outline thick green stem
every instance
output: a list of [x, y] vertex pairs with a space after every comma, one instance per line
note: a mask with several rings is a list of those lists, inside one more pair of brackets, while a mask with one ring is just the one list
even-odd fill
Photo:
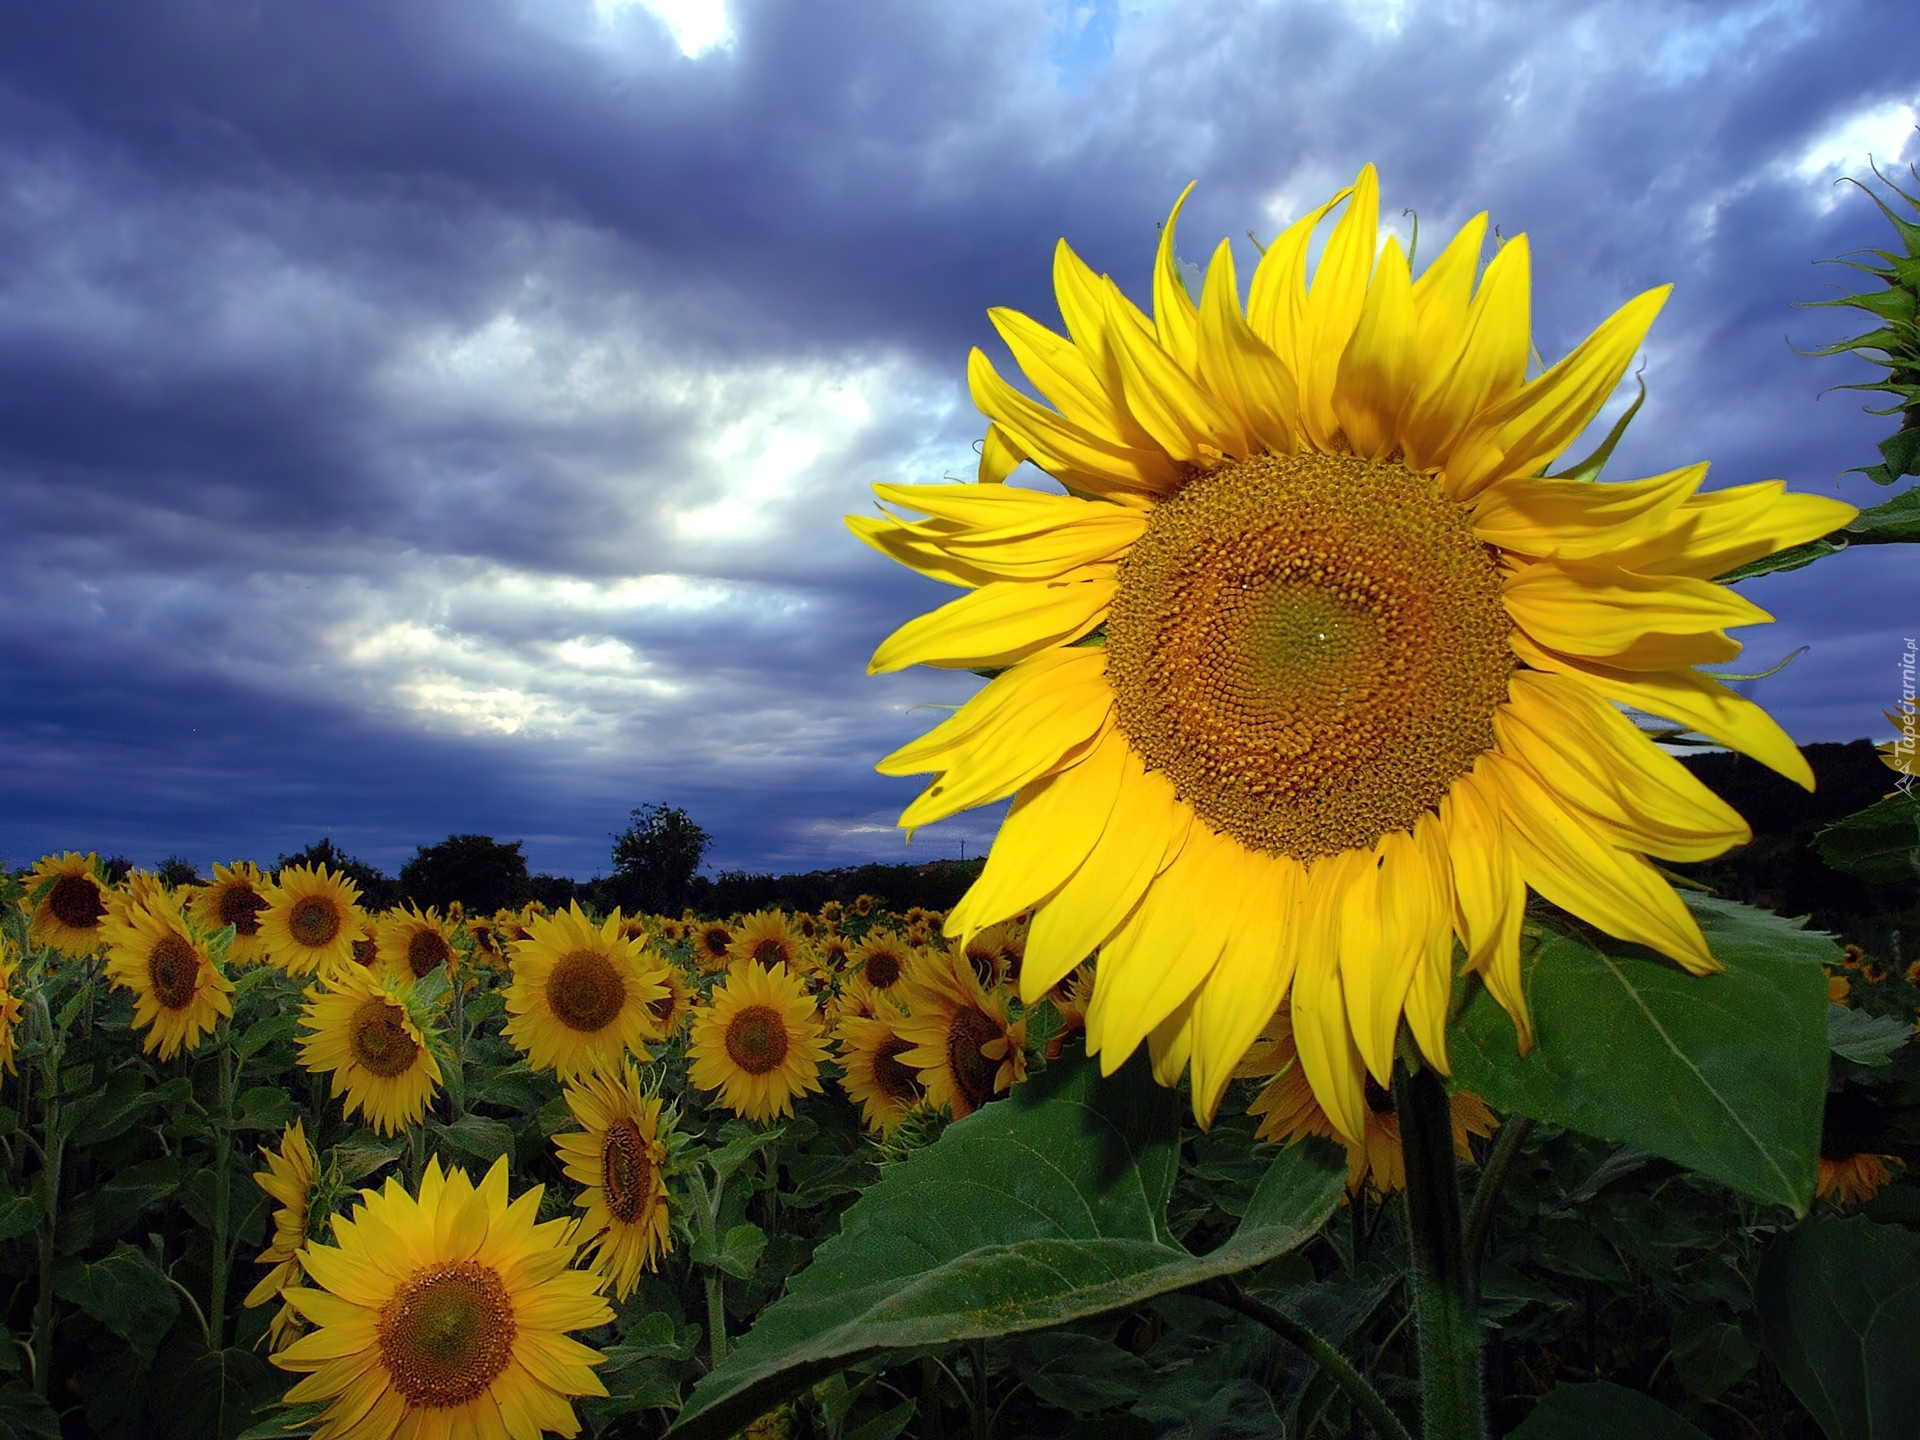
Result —
[[1486, 1430], [1476, 1298], [1462, 1228], [1449, 1099], [1437, 1075], [1426, 1066], [1411, 1072], [1405, 1064], [1395, 1068], [1393, 1090], [1407, 1180], [1406, 1202], [1410, 1230], [1415, 1322], [1420, 1369], [1423, 1440], [1485, 1440]]
[[464, 1097], [466, 1085], [465, 1063], [467, 1046], [464, 1005], [465, 972], [458, 970], [450, 960], [447, 967], [452, 980], [453, 1062], [459, 1073], [459, 1083], [449, 1087], [449, 1095], [452, 1121], [457, 1122], [465, 1115]]
[[210, 1348], [216, 1352], [224, 1348], [224, 1327], [226, 1296], [231, 1260], [228, 1248], [230, 1217], [230, 1179], [234, 1088], [233, 1057], [230, 1029], [224, 1029], [219, 1037], [217, 1061], [219, 1073], [218, 1118], [215, 1141], [215, 1184], [213, 1202], [211, 1301], [207, 1316]]
[[1501, 1129], [1485, 1165], [1468, 1211], [1464, 1229], [1465, 1252], [1476, 1303], [1479, 1293], [1479, 1270], [1484, 1257], [1493, 1214], [1500, 1191], [1534, 1122], [1530, 1117], [1516, 1114], [1510, 1116]]
[[1307, 1326], [1245, 1292], [1234, 1279], [1227, 1277], [1203, 1285], [1195, 1293], [1257, 1321], [1307, 1354], [1345, 1394], [1384, 1440], [1411, 1440], [1405, 1428], [1375, 1388], [1339, 1350]]
[[710, 1368], [716, 1369], [726, 1360], [727, 1350], [723, 1285], [725, 1280], [717, 1269], [708, 1268], [704, 1278], [708, 1317], [710, 1360]]
[[986, 1365], [986, 1344], [983, 1338], [971, 1341], [969, 1353], [972, 1371], [972, 1405], [971, 1428], [973, 1440], [990, 1440], [992, 1414], [990, 1409]]

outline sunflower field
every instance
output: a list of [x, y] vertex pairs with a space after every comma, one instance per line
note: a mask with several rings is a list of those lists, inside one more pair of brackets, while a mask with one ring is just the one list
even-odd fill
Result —
[[[1920, 534], [1920, 488], [1865, 511], [1768, 482], [1703, 492], [1703, 464], [1619, 483], [1599, 478], [1638, 401], [1586, 459], [1562, 456], [1618, 387], [1666, 292], [1632, 298], [1558, 365], [1532, 354], [1525, 237], [1482, 257], [1483, 215], [1423, 270], [1379, 231], [1372, 169], [1264, 248], [1244, 300], [1225, 241], [1195, 291], [1163, 226], [1148, 314], [1061, 244], [1054, 271], [1065, 336], [1010, 310], [991, 318], [1043, 405], [974, 352], [968, 380], [989, 423], [974, 484], [881, 487], [882, 513], [849, 522], [874, 550], [966, 593], [887, 638], [871, 667], [975, 670], [982, 689], [880, 769], [934, 777], [901, 818], [908, 829], [1011, 796], [1002, 831], [963, 897], [943, 913], [873, 895], [723, 916], [551, 906], [369, 909], [353, 880], [325, 864], [219, 864], [207, 880], [110, 868], [74, 850], [5, 876], [0, 942], [0, 1270], [9, 1283], [0, 1436], [538, 1440], [541, 1434], [770, 1440], [1225, 1440], [1229, 1438], [1886, 1440], [1920, 1428], [1920, 959], [1920, 817], [1911, 641], [1892, 743], [1799, 747], [1743, 692], [1728, 628], [1765, 622], [1739, 581]], [[1920, 227], [1882, 202], [1903, 247], [1861, 265], [1883, 288], [1845, 298], [1881, 324], [1833, 348], [1882, 363], [1901, 425], [1867, 475], [1887, 486], [1920, 471]], [[1025, 465], [1060, 483], [1050, 491], [1007, 482]]]

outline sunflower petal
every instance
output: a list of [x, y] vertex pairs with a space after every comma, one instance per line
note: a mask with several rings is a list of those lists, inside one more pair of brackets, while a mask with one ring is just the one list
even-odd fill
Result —
[[1037, 999], [1108, 940], [1133, 909], [1165, 863], [1178, 853], [1192, 822], [1192, 812], [1176, 798], [1172, 784], [1160, 771], [1149, 772], [1129, 747], [1125, 773], [1108, 824], [1083, 864], [1034, 914], [1022, 967], [1022, 989]]
[[1124, 299], [1110, 280], [1104, 282], [1109, 312], [1109, 338], [1124, 383], [1128, 407], [1168, 456], [1179, 462], [1196, 463], [1225, 454], [1242, 457], [1250, 449], [1238, 424], [1222, 405], [1170, 356], [1154, 337], [1129, 324], [1120, 307]]
[[1419, 375], [1423, 378], [1442, 375], [1453, 364], [1465, 342], [1469, 316], [1488, 217], [1484, 211], [1464, 224], [1433, 264], [1414, 282], [1412, 296], [1416, 319]]
[[1428, 811], [1416, 824], [1413, 839], [1424, 886], [1416, 891], [1409, 906], [1410, 941], [1416, 953], [1411, 980], [1402, 1005], [1408, 1030], [1429, 1063], [1444, 1076], [1451, 1073], [1446, 1047], [1446, 1025], [1452, 990], [1454, 943], [1452, 918], [1446, 898], [1453, 893], [1450, 861], [1443, 828], [1437, 815]]
[[1104, 674], [1105, 656], [1099, 649], [1070, 647], [1041, 653], [1015, 665], [993, 679], [947, 719], [916, 740], [894, 751], [875, 767], [883, 775], [907, 775], [948, 769], [955, 763], [952, 757], [994, 730], [1018, 719], [1018, 711], [1057, 690], [1083, 688]]
[[1617, 937], [1653, 948], [1699, 975], [1723, 969], [1709, 951], [1695, 921], [1665, 880], [1638, 856], [1615, 848], [1559, 803], [1528, 767], [1494, 751], [1475, 762], [1484, 782], [1498, 787], [1503, 815], [1528, 884], [1550, 902]]
[[1112, 726], [1113, 694], [1103, 683], [1056, 691], [1031, 711], [973, 742], [902, 814], [897, 824], [908, 831], [946, 818], [959, 811], [1005, 797], [1026, 784], [1084, 756]]
[[1161, 231], [1153, 277], [1153, 299], [1156, 334], [1162, 349], [1191, 376], [1196, 372], [1197, 317], [1195, 307], [1178, 269], [1175, 250], [1175, 232], [1180, 212], [1197, 182], [1190, 182], [1177, 199]]
[[1577, 680], [1608, 699], [1651, 715], [1681, 724], [1763, 764], [1810, 791], [1815, 787], [1812, 770], [1794, 742], [1760, 706], [1739, 696], [1712, 677], [1690, 669], [1645, 673], [1620, 670], [1605, 662], [1554, 653], [1516, 631], [1509, 642], [1515, 653], [1530, 666]]
[[1286, 365], [1297, 379], [1297, 350], [1307, 302], [1306, 279], [1307, 252], [1314, 231], [1327, 214], [1352, 195], [1352, 187], [1347, 187], [1288, 227], [1267, 247], [1251, 281], [1246, 314], [1251, 328]]
[[1533, 474], [1563, 452], [1594, 418], [1621, 378], [1672, 288], [1669, 284], [1647, 291], [1621, 307], [1565, 358], [1510, 398], [1480, 412], [1446, 463], [1450, 493], [1461, 499], [1470, 498], [1492, 480]]
[[1305, 870], [1293, 859], [1250, 852], [1243, 909], [1231, 931], [1209, 982], [1194, 998], [1191, 1041], [1193, 1109], [1197, 1123], [1209, 1126], [1238, 1064], [1278, 1006], [1293, 978], [1300, 900], [1305, 884]]
[[1399, 447], [1399, 419], [1417, 378], [1418, 346], [1410, 271], [1396, 239], [1389, 237], [1380, 255], [1351, 339], [1339, 362], [1337, 383], [1332, 398], [1333, 413], [1353, 453], [1369, 459], [1385, 459]]
[[1458, 777], [1442, 802], [1441, 815], [1446, 834], [1457, 914], [1455, 923], [1467, 954], [1467, 967], [1482, 974], [1490, 992], [1515, 1021], [1521, 1055], [1528, 1054], [1534, 1043], [1530, 1013], [1520, 978], [1520, 940], [1526, 894], [1525, 881], [1502, 826], [1496, 821], [1497, 801], [1488, 799], [1476, 771]]
[[983, 352], [976, 347], [969, 353], [968, 380], [974, 403], [1043, 469], [1057, 473], [1065, 469], [1096, 478], [1103, 486], [1157, 492], [1176, 488], [1180, 477], [1176, 463], [1159, 450], [1129, 447], [1109, 443], [1019, 392], [1000, 378]]
[[1663, 532], [1674, 514], [1693, 495], [1708, 471], [1704, 462], [1647, 479], [1614, 483], [1525, 478], [1500, 481], [1487, 487], [1473, 510], [1472, 523], [1476, 537], [1509, 553], [1543, 559], [1589, 559]]
[[1510, 616], [1537, 643], [1566, 653], [1599, 658], [1624, 650], [1649, 633], [1685, 635], [1718, 631], [1726, 627], [1768, 622], [1773, 617], [1731, 589], [1703, 580], [1678, 576], [1647, 577], [1606, 563], [1587, 561], [1543, 561], [1525, 567], [1505, 580], [1502, 600]]
[[1318, 860], [1308, 872], [1298, 959], [1291, 995], [1294, 1036], [1303, 1072], [1334, 1130], [1348, 1143], [1358, 1143], [1365, 1132], [1366, 1111], [1362, 1081], [1365, 1065], [1353, 1039], [1339, 971], [1339, 927], [1345, 892], [1373, 858], [1364, 852], [1346, 851]]
[[1113, 565], [1087, 567], [1056, 580], [1033, 584], [1009, 581], [994, 582], [905, 624], [880, 645], [869, 664], [869, 674], [888, 673], [919, 663], [939, 668], [1007, 667], [1046, 647], [1078, 640], [1103, 620], [1115, 589]]
[[1425, 371], [1409, 407], [1402, 433], [1408, 468], [1419, 470], [1448, 465], [1454, 441], [1482, 410], [1507, 398], [1523, 385], [1530, 348], [1530, 272], [1527, 236], [1519, 235], [1502, 247], [1489, 263], [1469, 308], [1459, 355], [1441, 368]]
[[982, 443], [981, 456], [977, 472], [977, 484], [1002, 484], [1027, 458], [1025, 452], [1011, 440], [1000, 426], [990, 423]]
[[1146, 438], [1116, 393], [1110, 392], [1098, 372], [1072, 341], [1046, 328], [1022, 313], [1003, 307], [992, 307], [987, 315], [1025, 375], [1065, 418], [1107, 443], [1123, 446], [1140, 445]]
[[1351, 340], [1364, 305], [1378, 245], [1378, 192], [1376, 170], [1368, 163], [1357, 176], [1347, 211], [1336, 225], [1319, 259], [1302, 316], [1291, 367], [1299, 385], [1302, 427], [1318, 448], [1332, 451], [1339, 423], [1332, 406], [1341, 358]]
[[1288, 367], [1254, 332], [1241, 312], [1230, 241], [1221, 241], [1209, 266], [1199, 312], [1197, 367], [1202, 383], [1234, 412], [1250, 440], [1273, 454], [1288, 455], [1297, 448], [1298, 392]]
[[1644, 574], [1686, 576], [1710, 579], [1781, 550], [1834, 533], [1858, 515], [1858, 509], [1833, 498], [1786, 492], [1784, 482], [1773, 480], [1695, 495], [1673, 513], [1663, 531], [1608, 554], [1608, 561]]
[[1196, 990], [1150, 1032], [1147, 1038], [1149, 1057], [1156, 1082], [1166, 1088], [1176, 1088], [1191, 1056], [1193, 1036], [1193, 1012], [1202, 992]]

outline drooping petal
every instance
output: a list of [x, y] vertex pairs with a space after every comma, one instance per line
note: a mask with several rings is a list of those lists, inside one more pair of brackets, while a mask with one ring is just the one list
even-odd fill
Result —
[[950, 768], [959, 753], [996, 729], [1017, 721], [1024, 707], [1048, 703], [1047, 697], [1061, 690], [1077, 691], [1099, 682], [1104, 673], [1105, 656], [1098, 650], [1070, 648], [1036, 655], [994, 678], [950, 717], [918, 739], [893, 752], [876, 766], [881, 774], [906, 775]]
[[1471, 515], [1475, 536], [1508, 552], [1538, 559], [1590, 559], [1664, 531], [1672, 515], [1692, 496], [1707, 473], [1706, 464], [1697, 464], [1647, 479], [1614, 483], [1526, 478], [1495, 482], [1482, 493]]
[[1834, 498], [1786, 492], [1784, 482], [1773, 480], [1695, 495], [1673, 513], [1662, 532], [1608, 554], [1609, 561], [1645, 574], [1683, 576], [1710, 579], [1787, 548], [1831, 534], [1857, 517], [1857, 509]]
[[1610, 844], [1560, 802], [1528, 767], [1497, 752], [1488, 752], [1475, 764], [1484, 784], [1497, 788], [1500, 810], [1528, 885], [1548, 900], [1614, 936], [1653, 948], [1699, 975], [1723, 969], [1709, 951], [1696, 923], [1669, 885], [1647, 862]]
[[1028, 457], [1000, 426], [990, 423], [983, 441], [976, 479], [980, 485], [1003, 483]]
[[1739, 696], [1712, 677], [1693, 670], [1634, 672], [1616, 669], [1607, 663], [1556, 653], [1515, 632], [1509, 639], [1514, 652], [1528, 665], [1577, 680], [1607, 698], [1650, 715], [1681, 724], [1763, 764], [1810, 791], [1815, 787], [1812, 770], [1794, 742], [1761, 707]]
[[1533, 1030], [1520, 970], [1520, 941], [1526, 894], [1525, 880], [1497, 816], [1497, 799], [1488, 799], [1477, 771], [1458, 777], [1442, 803], [1441, 816], [1446, 833], [1457, 910], [1456, 925], [1468, 954], [1467, 967], [1482, 974], [1490, 992], [1514, 1020], [1522, 1056], [1534, 1046]]
[[1729, 588], [1689, 577], [1649, 577], [1596, 561], [1546, 561], [1527, 566], [1507, 579], [1502, 598], [1509, 615], [1537, 643], [1573, 655], [1601, 657], [1622, 651], [1648, 633], [1695, 634], [1769, 621], [1772, 616]]
[[1454, 944], [1453, 921], [1449, 899], [1454, 891], [1444, 827], [1436, 813], [1426, 812], [1416, 824], [1413, 840], [1420, 863], [1404, 883], [1423, 886], [1414, 893], [1409, 921], [1417, 957], [1403, 1006], [1407, 1029], [1429, 1064], [1443, 1075], [1451, 1074], [1446, 1045], [1446, 1025], [1452, 990]]
[[1249, 852], [1244, 904], [1209, 981], [1194, 997], [1191, 1022], [1192, 1098], [1195, 1118], [1203, 1127], [1210, 1124], [1234, 1070], [1280, 1002], [1293, 978], [1300, 905], [1306, 881], [1305, 869], [1290, 858]]
[[1113, 696], [1104, 682], [1055, 687], [1037, 701], [1032, 709], [976, 734], [952, 753], [944, 770], [902, 814], [897, 824], [908, 831], [950, 816], [958, 811], [1005, 797], [1026, 784], [1082, 757], [1112, 725]]
[[1294, 1034], [1302, 1070], [1337, 1134], [1350, 1143], [1359, 1143], [1365, 1132], [1364, 1063], [1354, 1041], [1339, 970], [1340, 929], [1345, 891], [1373, 861], [1369, 853], [1345, 850], [1317, 861], [1308, 872], [1299, 949], [1291, 997]]
[[1095, 628], [1104, 617], [1115, 588], [1113, 565], [1088, 566], [1055, 580], [1031, 584], [1011, 581], [994, 582], [907, 623], [880, 645], [868, 665], [869, 674], [890, 673], [918, 663], [940, 668], [984, 668], [1009, 666], [1045, 648], [1079, 639]]
[[1108, 443], [1124, 447], [1145, 445], [1148, 438], [1128, 412], [1122, 396], [1109, 391], [1101, 375], [1070, 339], [1060, 336], [1023, 314], [1004, 307], [992, 307], [987, 315], [1026, 376], [1066, 419]]
[[1175, 462], [1158, 449], [1121, 446], [1104, 440], [1020, 392], [999, 377], [985, 354], [976, 347], [969, 354], [968, 381], [975, 405], [1043, 469], [1060, 477], [1065, 471], [1092, 478], [1103, 488], [1161, 493], [1177, 486], [1180, 476]]

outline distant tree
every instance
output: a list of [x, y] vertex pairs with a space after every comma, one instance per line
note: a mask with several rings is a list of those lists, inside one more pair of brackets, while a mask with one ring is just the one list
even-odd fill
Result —
[[170, 854], [160, 863], [155, 872], [158, 879], [170, 887], [203, 883], [194, 865], [188, 860], [177, 854]]
[[684, 809], [653, 803], [631, 810], [629, 828], [615, 838], [611, 853], [614, 873], [607, 888], [624, 909], [676, 915], [687, 905], [694, 879], [712, 837], [693, 821]]
[[289, 866], [302, 865], [316, 868], [322, 865], [352, 881], [360, 890], [360, 904], [370, 910], [384, 909], [399, 901], [401, 886], [378, 869], [344, 852], [327, 837], [297, 852], [279, 855], [274, 866], [276, 872]]
[[457, 900], [469, 913], [488, 914], [502, 908], [517, 907], [532, 897], [530, 877], [520, 841], [501, 843], [484, 834], [455, 834], [434, 845], [418, 847], [415, 855], [400, 868], [400, 887], [414, 904], [444, 909]]
[[591, 893], [590, 887], [579, 885], [569, 877], [538, 873], [529, 877], [528, 886], [529, 898], [537, 900], [549, 910], [564, 910], [576, 899], [587, 900]]
[[134, 868], [131, 861], [123, 855], [114, 855], [104, 861], [103, 866], [109, 883], [113, 885], [122, 884]]

